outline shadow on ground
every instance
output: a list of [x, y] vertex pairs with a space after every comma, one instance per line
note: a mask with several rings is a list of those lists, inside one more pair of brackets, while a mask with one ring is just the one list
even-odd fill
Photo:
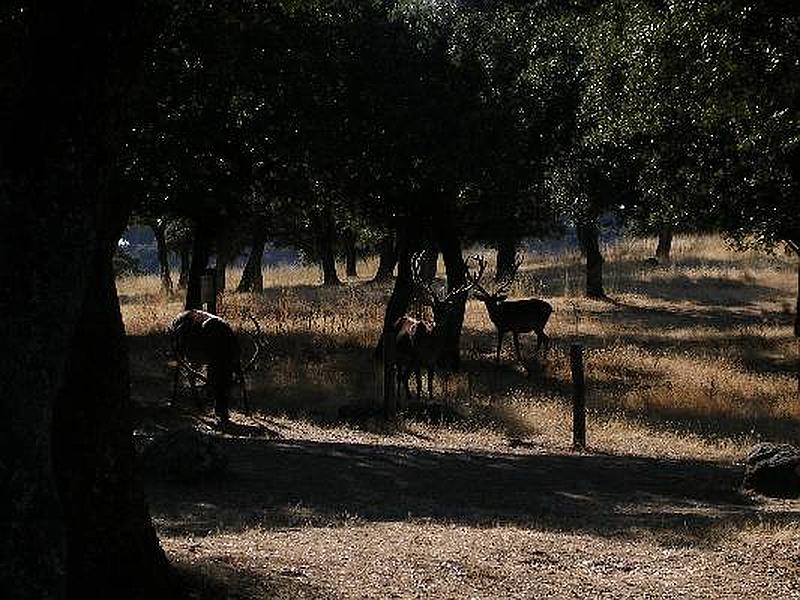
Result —
[[737, 489], [741, 476], [741, 468], [708, 462], [587, 454], [565, 455], [435, 451], [401, 446], [328, 443], [294, 440], [271, 440], [224, 437], [219, 440], [230, 459], [230, 472], [221, 479], [188, 486], [153, 481], [147, 486], [151, 511], [162, 534], [195, 535], [218, 531], [237, 531], [252, 527], [280, 528], [306, 525], [329, 526], [360, 519], [370, 521], [420, 520], [488, 527], [499, 523], [609, 536], [653, 535], [665, 543], [703, 544], [725, 526], [752, 520], [780, 523], [798, 518], [796, 508], [766, 513]]

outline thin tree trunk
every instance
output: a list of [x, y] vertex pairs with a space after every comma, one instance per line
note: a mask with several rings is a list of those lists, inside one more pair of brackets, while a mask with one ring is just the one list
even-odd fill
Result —
[[187, 289], [188, 285], [190, 267], [191, 251], [191, 244], [187, 242], [182, 244], [179, 251], [180, 265], [178, 285], [178, 289]]
[[599, 240], [599, 229], [596, 220], [591, 220], [578, 226], [579, 233], [578, 236], [582, 243], [586, 259], [586, 294], [588, 298], [603, 299], [607, 298], [603, 285], [603, 268], [604, 260], [600, 249]]
[[216, 288], [219, 293], [226, 289], [226, 282], [227, 268], [231, 260], [231, 249], [229, 241], [226, 237], [227, 236], [221, 235], [217, 244], [216, 265]]
[[237, 289], [238, 292], [248, 292], [261, 293], [263, 290], [263, 275], [262, 266], [263, 258], [266, 242], [266, 234], [260, 227], [254, 234], [250, 252], [242, 274], [242, 277]]
[[185, 305], [185, 310], [196, 309], [202, 308], [201, 289], [201, 279], [207, 267], [209, 259], [211, 236], [209, 231], [205, 225], [198, 224], [194, 229], [192, 248], [191, 264], [189, 272]]
[[353, 231], [350, 230], [345, 233], [343, 239], [345, 251], [346, 275], [349, 277], [357, 277], [357, 259], [356, 236]]
[[499, 240], [497, 247], [497, 252], [495, 276], [495, 281], [499, 282], [512, 274], [514, 266], [518, 244], [517, 240], [511, 237], [507, 237]]
[[385, 282], [391, 280], [393, 276], [395, 267], [398, 261], [397, 250], [396, 252], [394, 235], [390, 234], [383, 238], [380, 244], [379, 264], [373, 282]]
[[165, 233], [166, 229], [166, 221], [163, 219], [158, 219], [150, 224], [156, 242], [157, 254], [159, 265], [162, 292], [171, 296], [173, 292], [173, 285], [168, 257], [168, 252]]
[[673, 238], [673, 230], [671, 226], [665, 225], [659, 230], [657, 247], [656, 252], [656, 258], [661, 262], [665, 263], [670, 261], [670, 257]]

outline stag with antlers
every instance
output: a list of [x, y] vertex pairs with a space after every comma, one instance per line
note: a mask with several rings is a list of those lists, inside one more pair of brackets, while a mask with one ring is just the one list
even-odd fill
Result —
[[[487, 291], [482, 285], [479, 278], [474, 278], [470, 275], [474, 291], [474, 296], [485, 304], [490, 319], [497, 329], [498, 337], [496, 360], [499, 364], [503, 340], [506, 333], [512, 332], [516, 355], [519, 362], [524, 365], [519, 344], [519, 334], [533, 332], [537, 335], [536, 353], [543, 345], [546, 351], [549, 346], [549, 337], [545, 334], [544, 329], [553, 310], [548, 302], [535, 298], [521, 298], [509, 299], [508, 294], [523, 260], [518, 254], [510, 271], [497, 282], [492, 292]], [[486, 260], [481, 256], [475, 256], [480, 265], [485, 266]]]
[[[176, 396], [181, 372], [186, 373], [194, 394], [196, 394], [194, 381], [198, 379], [208, 384], [215, 403], [215, 413], [222, 424], [229, 419], [228, 408], [230, 393], [234, 377], [238, 379], [241, 387], [242, 403], [245, 412], [249, 411], [246, 387], [245, 374], [254, 366], [262, 348], [260, 327], [257, 321], [251, 316], [256, 328], [257, 336], [251, 336], [255, 347], [254, 354], [246, 364], [242, 365], [242, 351], [234, 330], [229, 323], [220, 317], [204, 311], [194, 309], [182, 312], [175, 318], [170, 326], [173, 353], [178, 366], [175, 372], [173, 391], [173, 400]], [[200, 371], [201, 366], [206, 368], [206, 374]]]
[[[433, 321], [423, 320], [406, 315], [399, 318], [393, 325], [393, 362], [397, 369], [398, 387], [403, 384], [407, 398], [411, 397], [408, 382], [411, 373], [415, 373], [418, 401], [421, 394], [421, 372], [424, 367], [427, 373], [428, 398], [433, 399], [433, 380], [436, 367], [445, 345], [445, 333], [451, 320], [455, 315], [457, 302], [468, 294], [474, 283], [482, 277], [485, 265], [480, 265], [480, 274], [474, 275], [464, 284], [442, 296], [434, 290], [430, 283], [424, 276], [424, 251], [413, 255], [411, 263], [411, 275], [417, 297], [424, 304], [432, 307]], [[469, 263], [464, 266], [469, 273]]]

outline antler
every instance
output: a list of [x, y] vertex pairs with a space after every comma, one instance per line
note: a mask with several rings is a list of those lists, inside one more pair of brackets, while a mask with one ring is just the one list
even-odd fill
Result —
[[411, 259], [411, 277], [417, 294], [422, 297], [422, 301], [427, 304], [432, 305], [434, 300], [438, 300], [438, 296], [435, 291], [431, 286], [429, 281], [427, 281], [423, 275], [423, 270], [422, 261], [428, 251], [423, 250], [414, 254]]
[[525, 259], [522, 254], [518, 252], [515, 255], [514, 263], [510, 270], [499, 279], [495, 287], [495, 293], [504, 293], [508, 291], [515, 279], [519, 269]]
[[[479, 283], [483, 276], [486, 266], [486, 261], [480, 255], [476, 255], [467, 258], [464, 262], [466, 282], [454, 290], [449, 292], [442, 302], [446, 302], [464, 293], [468, 293], [472, 288], [477, 287], [480, 289]], [[478, 271], [477, 275], [472, 272], [469, 265], [473, 259], [478, 265]]]
[[254, 366], [263, 347], [263, 345], [260, 340], [263, 334], [258, 322], [250, 312], [247, 317], [254, 323], [256, 330], [256, 336], [254, 336], [248, 332], [247, 333], [254, 343], [255, 351], [253, 355], [247, 363], [242, 368], [242, 372], [247, 372]]

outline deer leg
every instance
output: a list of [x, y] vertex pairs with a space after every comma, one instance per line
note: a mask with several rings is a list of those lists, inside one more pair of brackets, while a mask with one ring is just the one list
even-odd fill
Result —
[[501, 331], [498, 331], [498, 340], [496, 356], [496, 361], [499, 365], [500, 361], [500, 358], [502, 346], [504, 335], [505, 332]]
[[544, 346], [543, 354], [546, 359], [550, 345], [550, 338], [542, 331], [537, 331], [537, 346], [536, 351], [538, 356], [540, 346]]
[[513, 339], [517, 358], [520, 364], [524, 366], [524, 361], [521, 354], [519, 343], [519, 335], [517, 332], [513, 332]]
[[429, 367], [427, 371], [428, 395], [429, 401], [433, 402], [433, 388], [434, 368]]
[[201, 408], [203, 404], [197, 389], [196, 381], [196, 377], [192, 372], [187, 373], [187, 378], [191, 391], [192, 397], [195, 402], [196, 408]]
[[179, 382], [181, 374], [181, 369], [178, 364], [175, 368], [173, 380], [172, 402], [174, 403], [177, 401]]
[[250, 410], [246, 382], [241, 368], [237, 370], [237, 375], [240, 381], [241, 391], [242, 407], [244, 414], [248, 415], [250, 414]]
[[421, 367], [417, 366], [415, 370], [416, 390], [416, 394], [417, 402], [419, 402], [421, 398], [422, 378], [421, 371]]

